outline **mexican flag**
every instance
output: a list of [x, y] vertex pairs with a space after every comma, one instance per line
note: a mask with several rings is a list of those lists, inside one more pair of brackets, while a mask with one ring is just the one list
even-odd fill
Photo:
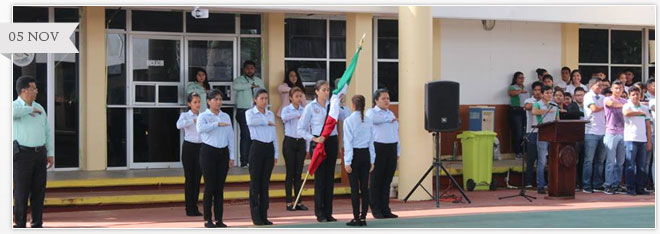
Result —
[[[340, 110], [340, 100], [342, 96], [345, 96], [348, 86], [349, 85], [356, 66], [359, 54], [362, 48], [362, 43], [364, 39], [364, 35], [349, 65], [343, 74], [335, 90], [332, 91], [330, 102], [330, 108], [325, 121], [321, 136], [327, 139], [336, 126], [338, 117]], [[309, 174], [313, 175], [320, 164], [326, 157], [325, 147], [324, 143], [318, 143], [313, 152], [311, 163], [309, 167]], [[336, 155], [332, 155], [332, 157], [336, 157]]]

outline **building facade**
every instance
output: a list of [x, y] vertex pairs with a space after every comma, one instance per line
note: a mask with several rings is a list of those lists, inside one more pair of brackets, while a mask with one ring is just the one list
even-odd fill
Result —
[[[223, 111], [234, 115], [231, 82], [240, 75], [243, 61], [254, 60], [257, 64], [257, 76], [262, 77], [270, 94], [271, 110], [280, 107], [277, 86], [282, 83], [287, 69], [298, 68], [309, 100], [313, 98], [313, 83], [319, 80], [333, 81], [341, 76], [363, 33], [366, 38], [349, 95], [362, 94], [368, 99], [376, 88], [388, 88], [401, 124], [402, 158], [399, 165], [400, 185], [412, 187], [418, 178], [420, 164], [431, 165], [432, 139], [423, 127], [423, 83], [434, 80], [452, 80], [460, 83], [461, 117], [467, 120], [467, 108], [472, 105], [496, 106], [495, 127], [504, 153], [511, 153], [506, 90], [514, 72], [523, 71], [528, 88], [536, 79], [535, 68], [545, 68], [558, 80], [562, 66], [582, 70], [585, 84], [593, 70], [603, 71], [610, 77], [624, 69], [633, 70], [636, 81], [644, 81], [655, 75], [655, 6], [495, 6], [305, 7], [250, 7], [222, 6], [202, 7], [210, 10], [209, 19], [196, 19], [189, 14], [193, 7], [104, 7], [96, 6], [68, 7], [14, 6], [13, 22], [76, 22], [81, 23], [71, 38], [79, 48], [80, 54], [35, 54], [14, 59], [13, 76], [30, 75], [37, 78], [40, 93], [37, 101], [47, 109], [55, 143], [55, 170], [119, 170], [180, 167], [180, 146], [184, 136], [174, 127], [179, 113], [185, 110], [185, 87], [195, 68], [206, 68], [211, 86], [225, 92]], [[451, 154], [456, 133], [442, 134], [442, 154]], [[467, 121], [463, 121], [462, 129], [467, 129]], [[281, 123], [277, 130], [283, 134]], [[606, 16], [619, 15], [617, 19]]]

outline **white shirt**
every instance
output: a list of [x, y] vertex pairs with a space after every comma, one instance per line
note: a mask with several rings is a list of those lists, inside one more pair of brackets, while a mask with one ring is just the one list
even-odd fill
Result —
[[374, 106], [374, 108], [367, 110], [365, 116], [369, 117], [373, 121], [374, 129], [374, 142], [386, 144], [397, 143], [397, 156], [401, 155], [400, 154], [399, 131], [399, 126], [398, 121], [393, 121], [396, 117], [392, 111], [388, 109], [382, 109], [378, 106]]
[[573, 84], [572, 82], [571, 84], [567, 85], [564, 91], [564, 92], [568, 92], [572, 95], [574, 95], [574, 92], [577, 87], [581, 87], [585, 90], [585, 92], [589, 91], [589, 90], [586, 85], [582, 84], [578, 84], [580, 85], [576, 87]]
[[344, 159], [345, 165], [351, 165], [353, 158], [353, 150], [356, 148], [360, 149], [367, 148], [369, 149], [370, 159], [370, 163], [374, 164], [376, 155], [374, 145], [374, 128], [372, 120], [368, 117], [364, 115], [364, 120], [361, 119], [361, 113], [356, 111], [351, 114], [344, 122], [343, 129], [344, 155]]
[[643, 142], [647, 142], [646, 131], [646, 121], [650, 121], [649, 111], [647, 107], [643, 105], [636, 106], [629, 100], [622, 108], [622, 112], [631, 111], [640, 111], [644, 113], [644, 115], [632, 116], [624, 116], [624, 141]]
[[[527, 113], [526, 130], [527, 133], [536, 132], [538, 132], [538, 129], [533, 127], [531, 127], [537, 125], [537, 121], [535, 117], [535, 116], [532, 115], [531, 108], [530, 110], [526, 110]], [[525, 100], [524, 99], [524, 104], [523, 106], [529, 103], [533, 104], [532, 105], [539, 100], [532, 97]]]
[[277, 159], [278, 157], [278, 147], [276, 129], [275, 125], [269, 125], [269, 122], [274, 123], [275, 121], [275, 117], [273, 113], [269, 110], [265, 110], [265, 113], [261, 113], [255, 105], [253, 108], [249, 109], [245, 112], [246, 117], [246, 121], [249, 129], [251, 139], [265, 143], [273, 143], [274, 149], [274, 158]]
[[[560, 78], [558, 80], [554, 81], [554, 85], [560, 87], [565, 90], [566, 86], [567, 88], [568, 83], [563, 81], [560, 76]], [[570, 83], [570, 80], [569, 81]]]
[[[306, 105], [297, 126], [297, 130], [298, 134], [304, 138], [305, 140], [310, 141], [315, 135], [318, 136], [322, 133], [323, 127], [326, 120], [327, 112], [327, 108], [330, 104], [330, 100], [326, 101], [325, 107], [321, 106], [316, 99]], [[345, 112], [340, 110], [337, 122], [338, 121], [342, 121], [345, 117]], [[336, 136], [338, 133], [336, 124], [333, 130], [329, 136]]]
[[605, 117], [605, 112], [606, 111], [602, 110], [593, 114], [589, 106], [591, 105], [595, 105], [598, 107], [604, 107], [604, 95], [596, 94], [591, 90], [585, 94], [583, 103], [585, 119], [591, 122], [585, 124], [585, 134], [601, 135], [605, 135], [606, 126]]
[[649, 100], [649, 108], [652, 115], [653, 120], [655, 120], [656, 116], [655, 111], [656, 99], [654, 98]]
[[[201, 141], [206, 144], [218, 148], [228, 147], [230, 159], [235, 160], [234, 149], [234, 131], [231, 124], [232, 124], [231, 119], [228, 114], [221, 111], [216, 115], [208, 108], [205, 112], [201, 113], [198, 117], [196, 128], [200, 135]], [[227, 123], [227, 126], [218, 126], [219, 122]]]
[[301, 135], [297, 131], [297, 127], [299, 120], [302, 115], [304, 109], [302, 105], [299, 105], [297, 109], [295, 108], [293, 104], [289, 104], [282, 109], [281, 114], [281, 118], [284, 124], [284, 130], [285, 136], [296, 138], [301, 138]]
[[199, 134], [196, 129], [195, 120], [199, 117], [190, 110], [180, 114], [180, 116], [176, 123], [176, 128], [184, 131], [184, 140], [193, 143], [200, 143], [202, 142]]

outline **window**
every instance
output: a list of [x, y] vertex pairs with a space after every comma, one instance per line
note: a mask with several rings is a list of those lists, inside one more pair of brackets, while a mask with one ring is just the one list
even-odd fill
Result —
[[131, 15], [132, 19], [132, 30], [137, 31], [147, 31], [170, 32], [183, 32], [183, 12], [177, 11], [151, 11], [133, 10]]
[[398, 20], [394, 19], [374, 19], [374, 27], [376, 38], [374, 38], [376, 51], [375, 52], [376, 59], [374, 63], [374, 89], [383, 88], [387, 89], [390, 94], [390, 98], [392, 102], [398, 102]]
[[197, 19], [191, 16], [191, 12], [186, 12], [186, 32], [205, 33], [224, 33], [231, 34], [235, 33], [235, 22], [236, 18], [234, 14], [216, 13], [209, 13], [209, 18], [203, 19]]
[[[297, 68], [304, 85], [307, 99], [314, 99], [314, 83], [319, 80], [325, 80], [330, 82], [330, 87], [334, 88], [334, 81], [342, 75], [345, 70], [346, 62], [346, 48], [345, 44], [346, 36], [346, 20], [322, 18], [297, 18], [293, 17], [285, 19], [285, 70], [287, 71], [291, 68]], [[273, 78], [276, 80], [284, 78]]]
[[654, 47], [654, 37], [651, 36], [654, 30], [650, 29], [589, 28], [581, 28], [579, 32], [579, 67], [583, 77], [582, 82], [586, 84], [593, 74], [597, 72], [604, 72], [610, 80], [615, 80], [618, 73], [627, 71], [631, 71], [634, 75], [632, 83], [646, 80], [650, 76], [654, 75], [653, 69], [654, 63], [652, 56]]

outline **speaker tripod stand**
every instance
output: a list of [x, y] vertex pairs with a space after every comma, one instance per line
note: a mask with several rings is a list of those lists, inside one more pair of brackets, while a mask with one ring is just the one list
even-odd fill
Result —
[[[447, 170], [443, 165], [440, 159], [439, 144], [439, 132], [433, 132], [435, 147], [435, 156], [433, 164], [429, 168], [413, 188], [407, 195], [403, 200], [405, 204], [412, 194], [418, 187], [422, 187], [422, 188], [427, 194], [433, 198], [436, 203], [436, 207], [439, 207], [440, 197], [439, 192], [440, 186], [439, 182], [440, 176], [440, 169], [442, 169], [452, 182], [458, 189], [464, 198], [470, 203], [472, 202], [465, 193], [461, 187], [453, 177]], [[435, 170], [435, 186], [433, 195], [421, 184], [431, 171]]]

